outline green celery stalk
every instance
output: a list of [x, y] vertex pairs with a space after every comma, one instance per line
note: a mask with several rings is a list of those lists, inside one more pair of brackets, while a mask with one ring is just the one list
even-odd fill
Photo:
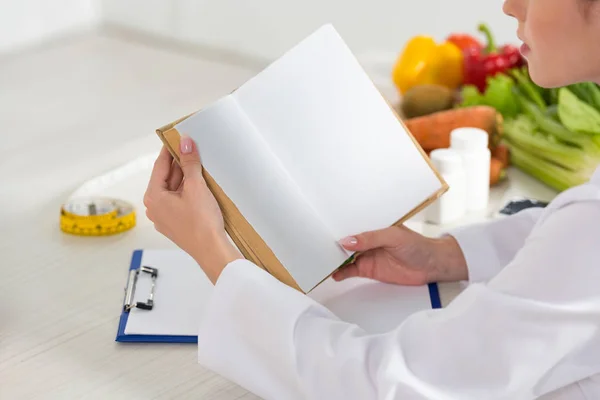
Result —
[[532, 102], [544, 112], [546, 108], [546, 102], [542, 94], [543, 89], [538, 86], [534, 83], [531, 80], [526, 69], [521, 69], [515, 68], [510, 70], [511, 75], [515, 78], [519, 85], [521, 89], [529, 98]]
[[559, 166], [570, 169], [586, 169], [593, 165], [600, 162], [600, 157], [595, 158], [582, 149], [562, 143], [538, 131], [536, 126], [525, 116], [521, 116], [514, 120], [505, 121], [504, 132], [504, 138], [528, 152]]
[[587, 169], [581, 170], [571, 170], [555, 164], [549, 161], [539, 157], [522, 149], [518, 146], [508, 142], [508, 145], [511, 156], [511, 162], [514, 166], [537, 179], [548, 186], [558, 191], [562, 191], [587, 182], [593, 172]]
[[539, 127], [532, 118], [526, 115], [521, 115], [516, 118], [505, 121], [503, 142], [508, 146], [513, 165], [553, 188], [559, 190], [563, 190], [584, 183], [589, 179], [600, 163], [600, 152], [596, 151], [598, 147], [594, 144], [590, 149], [576, 147], [565, 143], [559, 140], [554, 136], [539, 130]]
[[548, 116], [534, 104], [525, 98], [519, 90], [515, 88], [514, 91], [517, 98], [525, 115], [529, 116], [539, 127], [543, 131], [553, 135], [558, 139], [564, 142], [595, 153], [600, 152], [600, 149], [592, 138], [586, 135], [578, 134], [571, 131], [564, 126], [559, 122]]
[[558, 96], [559, 88], [552, 88], [550, 89], [549, 90], [549, 99], [550, 105], [555, 106], [559, 105], [558, 104]]
[[560, 119], [558, 113], [558, 106], [556, 105], [552, 105], [547, 107], [545, 114], [553, 120], [557, 122], [560, 122]]

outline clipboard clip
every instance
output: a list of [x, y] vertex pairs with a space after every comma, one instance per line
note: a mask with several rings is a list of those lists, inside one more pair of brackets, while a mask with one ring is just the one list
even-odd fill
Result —
[[[144, 310], [152, 310], [154, 303], [154, 295], [155, 285], [158, 274], [158, 269], [147, 266], [142, 266], [138, 269], [134, 269], [130, 270], [129, 278], [126, 290], [125, 299], [123, 308], [125, 312], [129, 312], [133, 308], [138, 308]], [[152, 283], [148, 300], [145, 302], [133, 302], [134, 295], [138, 277], [141, 271], [150, 275], [152, 279]]]

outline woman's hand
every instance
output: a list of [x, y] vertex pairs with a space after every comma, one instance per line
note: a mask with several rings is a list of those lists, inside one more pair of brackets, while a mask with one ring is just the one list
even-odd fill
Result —
[[202, 167], [195, 143], [189, 137], [183, 137], [181, 141], [180, 156], [181, 168], [173, 159], [167, 149], [163, 148], [155, 163], [144, 199], [147, 216], [154, 224], [157, 231], [163, 234], [196, 260], [211, 281], [215, 283], [224, 267], [230, 262], [243, 257], [228, 239], [225, 233], [223, 219], [219, 206], [202, 176]]
[[464, 256], [456, 240], [450, 236], [435, 239], [423, 236], [405, 227], [398, 227], [395, 226], [381, 230], [368, 232], [342, 240], [341, 244], [348, 250], [361, 252], [355, 261], [339, 270], [333, 275], [334, 279], [339, 281], [351, 277], [365, 277], [389, 283], [404, 285], [422, 285], [432, 282], [443, 282], [464, 280], [468, 279], [468, 270]]

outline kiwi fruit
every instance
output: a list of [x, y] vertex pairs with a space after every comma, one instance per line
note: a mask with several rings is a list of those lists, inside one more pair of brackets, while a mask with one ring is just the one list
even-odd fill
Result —
[[453, 107], [454, 101], [454, 97], [453, 93], [450, 89], [440, 85], [428, 84], [415, 86], [407, 91], [404, 95], [401, 102], [401, 111], [405, 118], [413, 118], [431, 114], [441, 111], [447, 110]]

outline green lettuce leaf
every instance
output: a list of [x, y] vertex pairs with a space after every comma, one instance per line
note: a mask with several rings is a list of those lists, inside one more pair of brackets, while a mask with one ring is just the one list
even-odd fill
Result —
[[515, 81], [507, 75], [501, 73], [487, 79], [488, 84], [485, 93], [481, 94], [475, 86], [471, 85], [465, 85], [461, 91], [461, 101], [460, 106], [464, 107], [480, 105], [486, 105], [494, 108], [506, 118], [511, 118], [517, 116], [520, 112], [519, 102], [513, 97], [513, 89], [515, 86]]
[[600, 135], [600, 112], [586, 102], [582, 100], [567, 87], [562, 87], [559, 91], [558, 114], [563, 125], [570, 130], [574, 132], [583, 133], [593, 135]]
[[594, 107], [596, 110], [600, 111], [600, 90], [599, 86], [595, 83], [591, 82], [582, 82], [567, 86], [567, 88], [573, 92], [579, 99]]

